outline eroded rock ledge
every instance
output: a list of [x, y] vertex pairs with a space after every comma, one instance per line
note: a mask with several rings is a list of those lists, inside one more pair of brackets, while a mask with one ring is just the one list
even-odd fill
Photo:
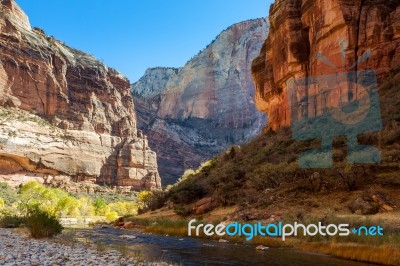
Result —
[[1, 0], [0, 5], [0, 170], [11, 174], [17, 171], [25, 171], [54, 174], [64, 174], [82, 179], [95, 179], [98, 184], [128, 186], [134, 189], [156, 189], [162, 187], [157, 169], [156, 154], [148, 146], [146, 136], [136, 130], [136, 118], [130, 91], [130, 82], [115, 70], [107, 67], [92, 56], [71, 48], [48, 36], [41, 30], [36, 28], [32, 29], [27, 17], [13, 0]]

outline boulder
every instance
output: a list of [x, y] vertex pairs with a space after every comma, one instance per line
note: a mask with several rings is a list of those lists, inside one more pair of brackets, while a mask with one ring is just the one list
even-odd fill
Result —
[[359, 197], [353, 201], [349, 206], [349, 207], [352, 212], [353, 213], [366, 215], [371, 214], [376, 214], [378, 211], [379, 213], [379, 205], [375, 204], [377, 203], [372, 203], [363, 199], [364, 198]]
[[198, 215], [199, 214], [203, 214], [211, 210], [214, 206], [214, 201], [212, 197], [206, 197], [196, 202], [193, 207], [193, 213]]
[[124, 222], [123, 227], [125, 229], [130, 229], [134, 228], [134, 223], [130, 221], [128, 222]]

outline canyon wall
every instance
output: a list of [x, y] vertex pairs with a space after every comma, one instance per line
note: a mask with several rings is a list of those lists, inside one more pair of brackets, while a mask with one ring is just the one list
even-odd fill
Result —
[[[270, 28], [268, 37], [264, 44], [258, 57], [252, 63], [252, 73], [256, 88], [255, 100], [257, 108], [268, 115], [268, 127], [274, 130], [280, 127], [290, 125], [291, 115], [288, 100], [288, 90], [287, 83], [290, 78], [315, 77], [341, 72], [360, 71], [370, 69], [376, 72], [379, 83], [396, 68], [400, 66], [400, 2], [396, 0], [357, 0], [353, 1], [341, 0], [276, 0], [270, 8], [269, 20]], [[324, 108], [322, 103], [312, 104], [308, 102], [308, 108], [316, 109], [315, 113]], [[306, 110], [307, 115], [314, 115], [310, 110]], [[359, 60], [359, 64], [353, 65]]]
[[70, 176], [77, 180], [91, 179], [100, 184], [131, 187], [136, 190], [161, 188], [160, 178], [157, 170], [156, 155], [148, 146], [146, 136], [136, 130], [136, 119], [130, 89], [130, 81], [115, 70], [106, 66], [90, 55], [69, 47], [52, 37], [47, 36], [42, 29], [31, 28], [28, 18], [13, 0], [1, 0], [0, 9], [0, 170], [1, 174], [13, 174], [17, 172], [36, 173], [43, 173], [52, 175], [63, 174]]
[[155, 68], [147, 70], [144, 76], [136, 83], [131, 86], [138, 117], [138, 127], [148, 136], [150, 147], [157, 152], [160, 175], [166, 183], [172, 183], [180, 177], [185, 169], [198, 167], [202, 163], [232, 145], [243, 143], [259, 134], [266, 122], [266, 116], [256, 110], [253, 99], [255, 93], [250, 70], [252, 61], [258, 53], [266, 37], [268, 30], [268, 22], [264, 19], [256, 19], [235, 24], [222, 32], [216, 39], [179, 69], [173, 68]]

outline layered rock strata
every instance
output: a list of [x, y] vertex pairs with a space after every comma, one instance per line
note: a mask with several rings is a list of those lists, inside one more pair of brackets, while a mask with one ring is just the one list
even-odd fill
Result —
[[156, 154], [149, 148], [146, 136], [136, 130], [136, 118], [130, 90], [130, 81], [115, 70], [107, 67], [92, 56], [69, 47], [52, 37], [47, 36], [41, 29], [31, 28], [28, 18], [13, 0], [2, 0], [0, 6], [0, 124], [0, 171], [12, 174], [18, 171], [25, 171], [55, 174], [64, 174], [80, 179], [95, 179], [97, 183], [109, 185], [128, 186], [134, 189], [156, 189], [161, 187], [160, 178], [157, 171]]
[[259, 51], [268, 31], [268, 22], [264, 19], [256, 19], [235, 24], [222, 32], [216, 39], [179, 69], [171, 68], [155, 68], [147, 70], [144, 76], [132, 86], [132, 91], [138, 116], [138, 128], [142, 129], [148, 136], [150, 146], [157, 152], [160, 174], [166, 183], [172, 183], [180, 177], [185, 169], [198, 167], [202, 163], [232, 145], [243, 143], [257, 135], [265, 125], [266, 117], [261, 113], [257, 111], [254, 105], [254, 86], [252, 82], [250, 69], [251, 63]]
[[[348, 1], [344, 0], [277, 0], [270, 8], [269, 20], [270, 28], [268, 37], [264, 44], [258, 57], [253, 61], [252, 68], [253, 77], [256, 87], [255, 101], [258, 109], [268, 115], [268, 128], [275, 129], [284, 126], [290, 125], [291, 115], [288, 100], [288, 92], [287, 81], [292, 78], [311, 77], [371, 69], [376, 73], [379, 82], [389, 75], [391, 71], [399, 67], [400, 57], [400, 2], [396, 0], [381, 1], [365, 0]], [[327, 103], [322, 101], [315, 104], [308, 103], [309, 108], [305, 113], [312, 116], [321, 111]], [[331, 101], [330, 105], [339, 105]]]

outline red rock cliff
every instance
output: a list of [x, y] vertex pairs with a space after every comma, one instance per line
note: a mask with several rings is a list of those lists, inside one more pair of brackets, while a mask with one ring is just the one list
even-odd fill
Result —
[[130, 186], [136, 189], [161, 187], [157, 170], [156, 155], [148, 146], [146, 137], [136, 131], [136, 119], [130, 91], [130, 82], [115, 70], [107, 67], [92, 56], [71, 48], [48, 36], [40, 29], [32, 29], [27, 17], [13, 0], [1, 0], [0, 5], [0, 104], [2, 112], [0, 134], [0, 170], [12, 171], [10, 165], [14, 165], [15, 171], [23, 171], [65, 174], [81, 178], [95, 178], [98, 183], [111, 185]]
[[[318, 53], [323, 53], [335, 66], [342, 67], [342, 57], [340, 51], [339, 42], [346, 39], [348, 43], [345, 53], [344, 70], [354, 70], [373, 69], [377, 74], [378, 80], [382, 80], [392, 69], [400, 65], [400, 1], [395, 0], [276, 0], [270, 9], [270, 28], [269, 35], [262, 48], [259, 56], [253, 61], [252, 68], [253, 79], [256, 86], [256, 107], [268, 115], [268, 127], [274, 129], [290, 124], [290, 115], [288, 107], [286, 81], [293, 76], [294, 78], [335, 73], [335, 69], [316, 59]], [[369, 48], [373, 55], [364, 62], [353, 68], [351, 67]]]

